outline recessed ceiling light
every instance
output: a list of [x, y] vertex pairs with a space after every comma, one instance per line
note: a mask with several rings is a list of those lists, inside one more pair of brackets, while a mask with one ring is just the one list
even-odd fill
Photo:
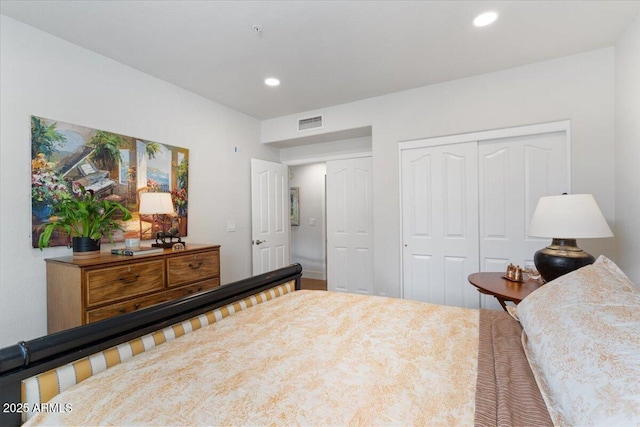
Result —
[[491, 24], [497, 19], [498, 15], [496, 12], [487, 12], [482, 14], [481, 14], [475, 18], [473, 22], [475, 26], [480, 27], [486, 26]]
[[269, 86], [277, 86], [280, 84], [280, 80], [276, 78], [266, 78], [264, 81], [265, 84]]

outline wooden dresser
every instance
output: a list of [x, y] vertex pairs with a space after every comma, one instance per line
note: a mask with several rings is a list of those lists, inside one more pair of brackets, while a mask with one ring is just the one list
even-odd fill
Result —
[[93, 322], [215, 287], [220, 285], [219, 246], [187, 243], [185, 250], [177, 251], [166, 249], [161, 253], [132, 256], [113, 255], [103, 252], [98, 258], [77, 260], [70, 256], [46, 259], [47, 279], [47, 307], [48, 333], [53, 333], [58, 331]]

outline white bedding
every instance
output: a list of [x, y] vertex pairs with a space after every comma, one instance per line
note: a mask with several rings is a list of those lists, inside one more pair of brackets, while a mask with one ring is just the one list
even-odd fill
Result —
[[72, 404], [72, 412], [39, 413], [28, 421], [29, 425], [263, 425], [269, 424], [338, 425], [354, 424], [439, 425], [473, 425], [478, 345], [478, 311], [396, 299], [314, 291], [297, 291], [255, 306], [159, 346], [90, 378], [55, 397], [50, 403]]
[[523, 337], [524, 347], [555, 425], [640, 426], [640, 292], [616, 265], [602, 255], [595, 263], [560, 277], [544, 286], [523, 300], [516, 310], [525, 332]]

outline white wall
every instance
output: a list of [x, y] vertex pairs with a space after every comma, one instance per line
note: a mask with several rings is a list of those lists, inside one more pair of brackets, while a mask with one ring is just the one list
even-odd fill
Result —
[[617, 261], [619, 265], [637, 286], [640, 286], [640, 16], [638, 16], [618, 39], [615, 47], [616, 89], [616, 154], [615, 167], [616, 224], [615, 228]]
[[[46, 283], [44, 258], [70, 255], [70, 250], [62, 247], [40, 250], [31, 248], [30, 181], [30, 114], [177, 146], [190, 148], [189, 242], [221, 244], [221, 272], [223, 284], [251, 275], [250, 190], [250, 157], [278, 161], [278, 151], [259, 144], [259, 121], [125, 66], [1, 15], [0, 58], [1, 125], [0, 139], [0, 347], [46, 334]], [[237, 232], [226, 233], [227, 219], [236, 221]]]
[[[325, 215], [325, 186], [326, 166], [325, 162], [307, 165], [293, 166], [289, 168], [290, 178], [290, 187], [299, 187], [300, 225], [291, 227], [291, 261], [300, 263], [303, 267], [303, 277], [315, 279], [326, 280]], [[316, 224], [311, 224], [313, 219]]]
[[[322, 114], [324, 119], [322, 132], [332, 132], [372, 125], [374, 212], [375, 293], [400, 296], [400, 249], [398, 141], [417, 139], [570, 119], [572, 128], [572, 187], [574, 193], [587, 192], [594, 195], [610, 225], [614, 224], [614, 48], [600, 50], [483, 75], [415, 89], [305, 113], [263, 121], [261, 136], [264, 143], [295, 138], [295, 121], [303, 114]], [[579, 245], [594, 255], [604, 253], [615, 260], [615, 245], [612, 239], [580, 240]]]
[[280, 151], [280, 161], [290, 165], [307, 164], [320, 161], [325, 161], [352, 157], [371, 156], [372, 139], [370, 135], [362, 137], [307, 145], [303, 145], [295, 147], [283, 148]]

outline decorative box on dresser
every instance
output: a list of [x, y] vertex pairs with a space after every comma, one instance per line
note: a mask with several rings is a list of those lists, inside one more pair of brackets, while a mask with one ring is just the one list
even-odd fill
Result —
[[74, 259], [72, 256], [46, 259], [47, 279], [47, 306], [48, 334], [104, 319], [219, 286], [220, 278], [219, 245], [208, 245], [187, 243], [184, 250], [176, 251], [165, 249], [160, 253], [133, 256], [113, 255], [109, 253], [103, 253], [98, 257], [90, 259]]

